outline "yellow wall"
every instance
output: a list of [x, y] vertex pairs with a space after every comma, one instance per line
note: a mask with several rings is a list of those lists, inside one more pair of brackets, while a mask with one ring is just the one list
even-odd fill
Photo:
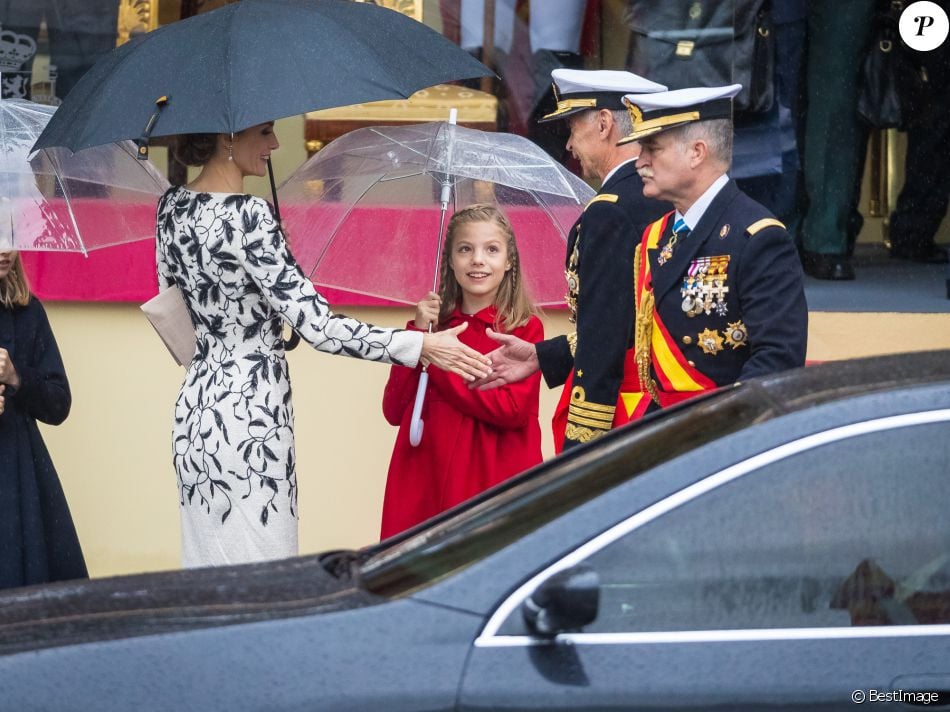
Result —
[[[64, 487], [92, 576], [98, 576], [178, 567], [179, 544], [177, 484], [171, 462], [171, 429], [174, 405], [185, 370], [175, 364], [135, 304], [46, 303], [46, 307], [65, 362], [73, 394], [73, 407], [69, 418], [59, 427], [43, 427], [43, 433]], [[386, 423], [381, 412], [381, 394], [390, 370], [387, 366], [323, 354], [303, 345], [289, 355], [294, 401], [297, 441], [301, 553], [358, 546], [376, 541], [386, 473], [396, 429]], [[399, 309], [350, 308], [342, 312], [379, 325], [404, 326], [410, 312]], [[546, 457], [552, 452], [549, 422], [559, 391], [542, 388], [541, 418]], [[547, 334], [559, 333], [568, 323], [561, 312], [546, 320]]]
[[811, 312], [809, 318], [808, 360], [821, 361], [936, 349], [950, 349], [950, 314]]
[[[92, 575], [98, 576], [178, 567], [178, 493], [170, 456], [172, 413], [184, 370], [175, 365], [135, 304], [47, 303], [47, 309], [65, 361], [73, 392], [73, 411], [64, 425], [42, 429], [63, 483]], [[296, 417], [302, 553], [368, 544], [376, 539], [386, 472], [396, 430], [384, 421], [379, 404], [389, 367], [318, 353], [303, 345], [289, 355]], [[950, 315], [848, 314], [812, 314], [808, 358], [818, 360], [950, 346]], [[409, 313], [400, 309], [350, 308], [345, 313], [380, 325], [403, 326]], [[542, 387], [541, 418], [545, 457], [552, 453], [549, 423], [559, 392]], [[547, 336], [569, 331], [566, 313], [551, 312], [544, 318]]]

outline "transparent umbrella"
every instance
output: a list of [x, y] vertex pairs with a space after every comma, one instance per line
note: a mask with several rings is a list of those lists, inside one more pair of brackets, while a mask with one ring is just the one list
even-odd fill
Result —
[[[409, 126], [364, 128], [341, 136], [303, 165], [277, 190], [283, 206], [284, 222], [296, 259], [317, 285], [410, 305], [437, 287], [443, 234], [447, 220], [455, 210], [474, 203], [493, 203], [504, 211], [514, 228], [527, 289], [537, 305], [548, 306], [563, 303], [566, 288], [563, 274], [567, 235], [594, 191], [528, 139], [516, 135], [479, 131], [441, 122]], [[420, 409], [427, 376], [422, 376], [410, 440], [416, 445], [421, 437]]]
[[168, 183], [150, 162], [136, 160], [136, 147], [130, 142], [108, 144], [74, 153], [64, 148], [41, 149], [30, 159], [31, 147], [57, 108], [22, 100], [1, 100], [0, 105], [0, 248], [24, 251], [71, 251], [84, 253], [101, 247], [154, 237], [156, 200], [168, 187]]
[[545, 307], [562, 303], [566, 289], [563, 273], [567, 234], [594, 191], [528, 139], [510, 134], [486, 132], [441, 122], [399, 127], [372, 127], [353, 131], [333, 141], [290, 176], [277, 191], [283, 207], [283, 219], [295, 257], [305, 271], [317, 285], [410, 305], [437, 285], [444, 222], [456, 209], [478, 202], [495, 204], [505, 212], [514, 227], [526, 283], [535, 303]]

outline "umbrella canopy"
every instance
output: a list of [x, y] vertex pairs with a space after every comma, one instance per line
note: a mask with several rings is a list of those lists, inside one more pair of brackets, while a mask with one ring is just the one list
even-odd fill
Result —
[[56, 108], [23, 100], [1, 100], [0, 105], [0, 250], [86, 252], [100, 247], [155, 237], [155, 206], [158, 198], [168, 187], [168, 182], [149, 162], [136, 160], [136, 146], [130, 142], [114, 143], [75, 153], [59, 148], [41, 150], [30, 160], [31, 147]]
[[284, 209], [284, 222], [295, 256], [303, 269], [317, 285], [412, 305], [436, 286], [441, 252], [443, 215], [442, 200], [447, 200], [447, 216], [471, 203], [492, 203], [504, 210], [514, 229], [526, 284], [534, 302], [542, 306], [563, 303], [566, 288], [563, 274], [567, 234], [594, 191], [528, 139], [510, 134], [485, 132], [444, 123], [434, 123], [399, 127], [375, 127], [356, 130], [337, 139], [298, 169], [278, 190]]
[[386, 99], [405, 98], [417, 90], [443, 82], [486, 75], [491, 72], [461, 48], [419, 22], [392, 10], [349, 0], [245, 0], [159, 28], [121, 46], [99, 60], [74, 87], [37, 142], [36, 147], [64, 146], [76, 150], [119, 140], [139, 138], [163, 95], [168, 99], [150, 132], [154, 136], [207, 132], [216, 133], [237, 132], [260, 123], [313, 110]]

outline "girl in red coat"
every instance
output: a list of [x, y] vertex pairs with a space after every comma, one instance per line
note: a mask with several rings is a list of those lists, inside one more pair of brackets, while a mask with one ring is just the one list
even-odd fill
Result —
[[[383, 410], [388, 423], [400, 426], [390, 464], [383, 507], [381, 535], [384, 539], [427, 519], [542, 461], [540, 428], [538, 418], [540, 378], [539, 372], [520, 382], [485, 391], [470, 389], [458, 375], [437, 369], [429, 369], [429, 382], [422, 413], [425, 428], [421, 443], [415, 448], [409, 442], [410, 421], [421, 369], [393, 365], [383, 398]], [[449, 222], [442, 258], [440, 294], [430, 293], [418, 303], [415, 321], [408, 324], [410, 329], [427, 330], [431, 321], [440, 330], [467, 323], [467, 328], [459, 334], [460, 341], [485, 354], [498, 346], [485, 332], [489, 327], [535, 343], [543, 339], [543, 328], [525, 291], [514, 234], [507, 218], [495, 206], [478, 204], [457, 212]]]

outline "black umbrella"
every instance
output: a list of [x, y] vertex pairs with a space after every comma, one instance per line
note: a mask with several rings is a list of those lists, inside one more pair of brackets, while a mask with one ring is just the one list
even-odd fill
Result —
[[34, 145], [34, 149], [61, 146], [76, 150], [125, 139], [135, 139], [187, 133], [234, 133], [264, 122], [309, 111], [385, 99], [405, 98], [420, 89], [447, 81], [484, 76], [492, 73], [466, 52], [425, 25], [395, 11], [349, 0], [245, 0], [163, 27], [124, 44], [98, 61], [73, 88]]

